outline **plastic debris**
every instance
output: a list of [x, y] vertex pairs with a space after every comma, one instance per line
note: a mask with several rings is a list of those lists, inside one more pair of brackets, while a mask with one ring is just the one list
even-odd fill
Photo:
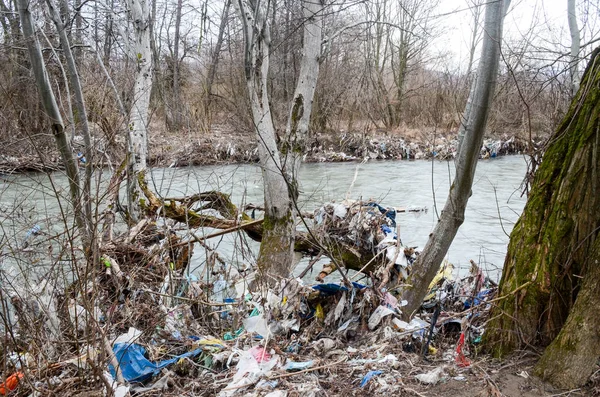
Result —
[[265, 361], [269, 361], [271, 358], [271, 354], [266, 351], [263, 347], [259, 346], [255, 346], [248, 351], [256, 361], [257, 363], [261, 363]]
[[270, 380], [262, 379], [255, 385], [254, 389], [257, 390], [271, 390], [275, 388], [279, 383], [279, 381], [275, 380]]
[[[114, 352], [121, 371], [125, 380], [129, 382], [141, 382], [159, 373], [161, 369], [166, 367], [174, 363], [183, 358], [196, 356], [202, 352], [202, 348], [198, 348], [194, 350], [167, 360], [156, 363], [151, 362], [145, 357], [146, 351], [144, 347], [138, 344], [130, 343], [115, 343], [113, 347]], [[112, 376], [115, 377], [115, 369], [111, 364], [109, 368]]]
[[313, 366], [314, 362], [311, 360], [312, 361], [298, 362], [288, 361], [284, 367], [285, 371], [298, 371], [307, 369]]
[[371, 315], [368, 321], [368, 326], [370, 330], [372, 330], [376, 328], [384, 317], [388, 316], [395, 313], [395, 311], [385, 306], [378, 306], [375, 310]]
[[20, 382], [20, 381], [24, 376], [25, 375], [21, 372], [16, 372], [6, 378], [6, 381], [0, 384], [0, 395], [5, 395], [15, 390], [18, 386]]
[[410, 325], [410, 324], [406, 322], [396, 318], [393, 318], [392, 321], [392, 325], [399, 331], [404, 331], [409, 329]]
[[163, 376], [156, 381], [150, 386], [147, 387], [137, 386], [132, 387], [131, 390], [137, 394], [147, 393], [153, 391], [166, 391], [169, 387], [169, 382], [174, 374], [168, 370], [168, 373]]
[[[401, 279], [418, 255], [414, 248], [402, 245], [397, 227], [397, 211], [369, 201], [343, 202], [324, 206], [315, 216], [315, 222], [325, 230], [342, 230], [334, 239], [361, 254], [367, 250], [371, 256], [378, 253], [382, 262], [396, 260], [389, 272], [389, 282], [380, 282], [388, 276], [365, 269], [366, 283], [305, 285], [299, 278], [281, 279], [276, 286], [249, 293], [248, 284], [253, 279], [251, 265], [234, 266], [223, 261], [220, 266], [214, 252], [205, 262], [214, 261], [195, 275], [187, 272], [188, 266], [177, 257], [189, 260], [191, 252], [173, 253], [190, 243], [175, 239], [176, 233], [165, 232], [168, 238], [129, 232], [126, 244], [101, 251], [102, 273], [81, 291], [68, 297], [68, 311], [77, 331], [88, 329], [90, 319], [100, 322], [110, 336], [118, 335], [125, 326], [129, 331], [114, 339], [113, 350], [128, 386], [114, 382], [115, 369], [110, 366], [104, 385], [116, 395], [160, 393], [174, 384], [182, 385], [186, 393], [196, 389], [184, 383], [214, 382], [210, 393], [225, 396], [301, 395], [307, 397], [324, 393], [312, 369], [334, 367], [331, 372], [350, 388], [356, 385], [356, 374], [365, 375], [359, 382], [374, 395], [387, 395], [398, 390], [392, 380], [404, 375], [408, 354], [430, 353], [461, 366], [467, 365], [468, 345], [480, 341], [485, 329], [486, 314], [497, 287], [474, 265], [469, 276], [459, 280], [451, 263], [444, 263], [428, 292], [428, 299], [409, 323], [397, 317], [407, 302], [402, 300]], [[57, 370], [43, 382], [53, 387], [77, 372], [90, 371], [89, 363], [96, 363], [103, 357], [101, 344], [94, 342], [87, 346], [79, 346], [73, 357], [61, 357], [62, 373]], [[421, 383], [436, 384], [444, 377], [443, 368], [417, 370], [418, 365], [429, 365], [421, 360], [411, 360], [411, 371]], [[82, 294], [98, 290], [98, 312], [88, 313]], [[223, 340], [209, 336], [215, 329], [222, 333]], [[10, 346], [7, 357], [12, 357], [20, 349]], [[18, 370], [17, 363], [10, 362], [9, 371]], [[178, 369], [171, 372], [166, 367], [175, 363]], [[465, 376], [454, 376], [452, 380], [465, 381]], [[399, 287], [392, 287], [392, 281], [399, 281]], [[38, 233], [32, 230], [28, 238]]]
[[287, 391], [279, 390], [275, 390], [277, 391], [273, 391], [265, 395], [265, 397], [287, 397], [288, 393]]
[[261, 314], [255, 316], [249, 317], [243, 321], [244, 327], [248, 332], [257, 334], [264, 338], [269, 337], [272, 333], [265, 317]]
[[421, 382], [427, 384], [432, 384], [432, 385], [436, 384], [441, 380], [444, 373], [444, 368], [442, 367], [438, 367], [426, 373], [417, 375], [414, 377]]
[[[269, 354], [269, 358], [266, 359], [264, 348], [260, 347], [259, 349], [254, 348], [241, 352], [241, 355], [238, 364], [236, 365], [237, 371], [232, 380], [219, 394], [221, 397], [233, 395], [238, 390], [255, 383], [262, 377], [268, 375], [277, 364], [278, 360], [278, 356]], [[262, 357], [261, 362], [257, 361], [257, 357]]]
[[125, 385], [119, 385], [115, 380], [111, 374], [107, 372], [103, 372], [103, 377], [106, 381], [107, 384], [111, 386], [112, 391], [112, 395], [115, 397], [124, 397], [128, 395], [129, 395], [130, 387]]
[[40, 226], [36, 224], [27, 232], [22, 242], [21, 247], [24, 249], [28, 247], [29, 245], [29, 240], [32, 238], [41, 234], [41, 228]]
[[122, 334], [113, 341], [113, 345], [120, 344], [130, 344], [135, 342], [142, 334], [142, 332], [136, 328], [130, 327], [127, 333]]
[[471, 362], [465, 356], [463, 351], [463, 347], [465, 343], [465, 335], [462, 331], [456, 349], [456, 357], [455, 361], [458, 366], [463, 367], [467, 367], [471, 365]]
[[382, 374], [383, 372], [379, 370], [375, 370], [377, 371], [369, 371], [363, 378], [360, 384], [361, 389], [362, 388], [366, 386], [371, 379], [375, 376]]

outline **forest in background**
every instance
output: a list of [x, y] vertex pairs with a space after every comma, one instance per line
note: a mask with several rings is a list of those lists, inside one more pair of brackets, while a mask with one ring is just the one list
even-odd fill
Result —
[[[312, 134], [355, 133], [370, 135], [396, 134], [417, 141], [428, 141], [433, 133], [444, 135], [456, 133], [474, 75], [482, 33], [483, 0], [467, 0], [453, 12], [472, 28], [465, 59], [456, 59], [456, 53], [433, 44], [449, 31], [439, 0], [378, 0], [334, 3], [326, 8], [323, 18], [323, 45], [328, 51], [321, 61], [310, 126]], [[205, 138], [255, 142], [244, 80], [244, 42], [239, 21], [230, 2], [207, 0], [198, 1], [149, 1], [151, 20], [149, 27], [153, 74], [148, 126], [150, 158], [170, 165], [174, 148]], [[554, 20], [544, 20], [544, 2], [535, 3], [530, 27], [512, 26], [513, 33], [505, 36], [497, 90], [486, 133], [491, 136], [519, 137], [525, 140], [548, 136], [561, 119], [572, 96], [572, 77], [580, 59], [585, 59], [595, 39], [597, 4], [584, 0], [576, 5], [582, 45], [576, 54], [571, 54], [569, 36]], [[132, 103], [137, 57], [132, 48], [134, 37], [129, 7], [121, 1], [62, 1], [59, 7], [78, 67], [94, 146], [99, 152], [122, 156], [126, 147], [125, 128]], [[3, 157], [43, 157], [46, 162], [56, 162], [58, 158], [36, 90], [18, 18], [16, 0], [1, 0], [0, 87], [0, 139]], [[278, 132], [284, 129], [301, 64], [303, 15], [300, 2], [281, 0], [274, 3], [269, 17], [271, 26], [270, 65], [268, 84], [273, 119]], [[49, 12], [42, 3], [30, 3], [52, 86], [56, 91], [60, 108], [67, 115], [72, 114], [65, 74], [64, 58]], [[83, 147], [80, 123], [66, 116], [66, 128], [77, 150]], [[527, 12], [529, 4], [515, 3], [507, 15]], [[115, 87], [123, 104], [125, 115], [115, 99]], [[512, 31], [508, 17], [507, 30]]]

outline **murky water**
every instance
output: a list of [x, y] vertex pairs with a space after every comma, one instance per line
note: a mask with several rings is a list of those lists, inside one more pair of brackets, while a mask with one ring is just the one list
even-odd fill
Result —
[[[401, 226], [401, 238], [406, 245], [423, 247], [437, 220], [437, 214], [443, 208], [454, 169], [453, 163], [420, 161], [386, 161], [384, 162], [303, 164], [301, 172], [301, 205], [304, 210], [313, 210], [325, 202], [333, 200], [368, 198], [379, 200], [383, 206], [408, 207], [428, 207], [428, 212], [417, 215], [409, 213], [396, 216]], [[523, 208], [525, 201], [520, 195], [519, 187], [526, 169], [525, 160], [518, 155], [479, 162], [473, 188], [473, 194], [469, 201], [465, 221], [448, 253], [448, 259], [460, 268], [468, 268], [470, 258], [480, 263], [492, 277], [498, 277], [505, 256], [509, 233]], [[68, 193], [64, 174], [54, 173], [51, 180], [43, 174], [22, 175], [0, 178], [0, 246], [8, 259], [7, 253], [17, 250], [29, 229], [37, 223], [46, 235], [35, 237], [36, 241], [60, 232], [64, 227], [59, 216]], [[262, 204], [262, 185], [260, 169], [252, 164], [152, 170], [150, 184], [165, 197], [178, 197], [208, 190], [218, 190], [229, 193], [237, 206], [247, 203]], [[210, 245], [219, 249], [227, 260], [237, 263], [249, 262], [257, 245], [250, 242], [247, 249], [239, 236], [234, 234], [209, 240]], [[201, 268], [204, 256], [201, 249], [197, 249], [193, 264], [195, 269]], [[355, 174], [356, 179], [350, 190]]]

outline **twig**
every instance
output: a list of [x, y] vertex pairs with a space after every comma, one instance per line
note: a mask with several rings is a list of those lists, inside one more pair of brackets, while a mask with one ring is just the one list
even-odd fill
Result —
[[[288, 377], [305, 373], [326, 368], [336, 365], [341, 363], [347, 359], [347, 357], [345, 357], [333, 363], [328, 364], [291, 373], [288, 373], [264, 378], [267, 380], [273, 380]], [[257, 381], [237, 386], [233, 386], [222, 389], [224, 391], [231, 390], [235, 390], [251, 386], [257, 383]]]
[[317, 370], [323, 369], [334, 366], [341, 363], [347, 359], [347, 357], [343, 357], [343, 358], [333, 363], [327, 364], [320, 366], [299, 371], [279, 375], [267, 378], [268, 380], [272, 380], [277, 379], [288, 377], [314, 371]]
[[312, 269], [314, 265], [319, 261], [322, 256], [322, 251], [320, 251], [317, 256], [310, 261], [306, 268], [302, 271], [298, 277], [298, 278], [302, 279], [306, 274], [306, 273]]
[[556, 397], [566, 395], [574, 392], [581, 391], [581, 388], [577, 388], [575, 389], [574, 389], [560, 393], [551, 395], [547, 397]]
[[379, 251], [371, 260], [349, 279], [354, 280], [359, 275], [380, 255], [385, 252], [386, 252], [385, 248], [384, 250]]
[[[205, 236], [198, 236], [192, 233], [193, 241], [200, 242], [212, 238], [217, 237], [237, 231], [242, 229], [262, 223], [264, 219], [260, 219], [250, 222], [244, 223], [225, 229], [219, 231]], [[191, 242], [187, 240], [171, 245], [174, 247], [182, 246]]]
[[415, 390], [411, 388], [405, 387], [403, 387], [404, 390], [415, 394], [416, 395], [420, 397], [427, 397], [424, 394], [420, 393]]

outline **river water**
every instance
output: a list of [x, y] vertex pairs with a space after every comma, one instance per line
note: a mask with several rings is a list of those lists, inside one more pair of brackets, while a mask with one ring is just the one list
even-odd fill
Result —
[[[437, 214], [443, 208], [454, 169], [453, 162], [429, 161], [381, 161], [363, 163], [318, 163], [304, 164], [301, 169], [301, 207], [309, 212], [332, 200], [340, 201], [347, 197], [351, 199], [377, 199], [383, 206], [406, 207], [428, 207], [428, 212], [398, 214], [402, 240], [405, 245], [423, 247], [437, 222]], [[448, 253], [448, 260], [464, 271], [469, 268], [469, 260], [473, 259], [482, 266], [492, 278], [498, 279], [505, 256], [509, 234], [525, 203], [519, 189], [526, 170], [526, 164], [522, 156], [508, 156], [479, 162], [465, 219]], [[13, 251], [22, 244], [28, 230], [35, 224], [40, 225], [46, 239], [64, 229], [59, 214], [67, 196], [66, 179], [62, 173], [54, 173], [51, 181], [45, 174], [29, 174], [0, 178], [0, 250], [5, 253]], [[256, 165], [234, 165], [152, 169], [150, 184], [165, 197], [178, 197], [208, 190], [219, 190], [230, 194], [234, 204], [241, 206], [247, 203], [262, 204], [263, 193], [260, 169]], [[257, 253], [257, 245], [252, 243], [244, 249], [240, 237], [233, 234], [209, 241], [210, 245], [217, 248], [227, 260], [236, 263], [248, 262]], [[193, 270], [202, 268], [204, 254], [197, 249], [193, 261]]]

